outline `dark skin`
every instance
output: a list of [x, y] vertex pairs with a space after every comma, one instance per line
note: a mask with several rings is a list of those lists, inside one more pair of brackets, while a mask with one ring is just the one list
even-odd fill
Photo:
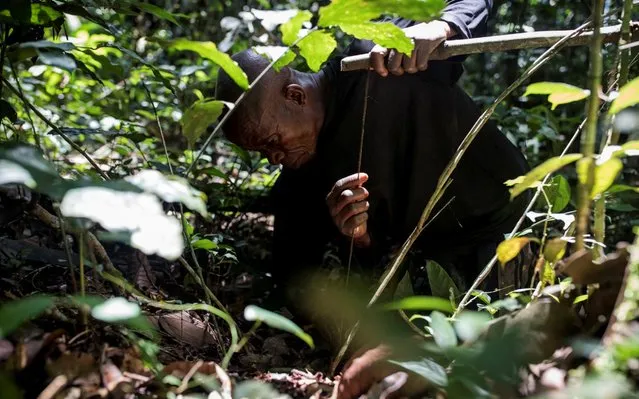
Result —
[[[287, 168], [297, 169], [314, 157], [318, 138], [324, 121], [326, 96], [328, 82], [322, 71], [316, 74], [304, 73], [286, 68], [278, 74], [267, 75], [257, 107], [251, 108], [252, 131], [236, 132], [227, 132], [227, 137], [246, 150], [257, 151], [273, 165], [282, 165]], [[368, 247], [371, 242], [367, 227], [369, 201], [369, 193], [364, 186], [368, 179], [366, 172], [347, 176], [337, 180], [326, 197], [326, 203], [334, 224], [347, 239], [353, 238], [358, 247]], [[447, 22], [433, 21], [404, 29], [405, 33], [415, 41], [415, 49], [410, 56], [377, 46], [371, 52], [371, 68], [382, 77], [427, 70], [431, 53], [445, 40], [457, 34]], [[338, 399], [357, 397], [365, 392], [375, 383], [397, 372], [397, 368], [384, 361], [391, 354], [388, 347], [381, 345], [372, 349], [360, 351], [346, 366], [337, 394]], [[408, 374], [397, 374], [398, 379], [385, 390], [384, 397], [390, 398], [407, 396], [421, 392], [426, 388], [420, 378], [413, 378]], [[259, 69], [264, 61], [255, 54], [255, 67]]]

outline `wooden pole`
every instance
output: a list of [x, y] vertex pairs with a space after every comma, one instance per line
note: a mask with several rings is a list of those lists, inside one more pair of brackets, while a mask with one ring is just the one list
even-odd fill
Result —
[[[555, 31], [543, 31], [500, 35], [477, 38], [445, 41], [432, 53], [430, 60], [445, 60], [455, 56], [516, 50], [550, 47], [570, 34], [573, 30], [559, 30]], [[369, 53], [357, 55], [343, 58], [341, 62], [341, 71], [345, 72], [349, 71], [364, 70], [370, 67]], [[621, 24], [600, 29], [604, 43], [617, 42], [621, 34]], [[566, 41], [566, 46], [581, 46], [590, 44], [594, 31], [586, 31]], [[632, 41], [639, 39], [637, 24], [631, 23]]]

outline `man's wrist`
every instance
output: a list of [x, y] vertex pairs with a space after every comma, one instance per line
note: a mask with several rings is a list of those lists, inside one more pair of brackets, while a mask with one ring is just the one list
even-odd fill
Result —
[[439, 25], [441, 25], [442, 29], [445, 33], [446, 39], [456, 36], [458, 33], [454, 27], [450, 24], [447, 22], [443, 20], [435, 20], [430, 23], [436, 23]]

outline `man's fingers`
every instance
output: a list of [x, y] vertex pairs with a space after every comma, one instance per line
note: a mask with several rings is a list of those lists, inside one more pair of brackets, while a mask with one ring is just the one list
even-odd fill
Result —
[[347, 189], [341, 192], [332, 205], [330, 205], [330, 210], [331, 216], [335, 217], [343, 211], [347, 207], [351, 206], [356, 203], [365, 200], [369, 195], [369, 191], [362, 187], [351, 189]]
[[375, 72], [384, 77], [388, 76], [388, 71], [385, 64], [385, 58], [388, 52], [388, 50], [382, 47], [377, 46], [370, 52], [370, 65]]
[[403, 54], [395, 50], [391, 50], [388, 57], [388, 70], [394, 75], [398, 76], [403, 75], [404, 71], [401, 65], [402, 65]]
[[[341, 229], [342, 234], [352, 237], [354, 236], [355, 230], [357, 227], [363, 224], [367, 221], [369, 217], [368, 213], [361, 213], [352, 217], [344, 222]], [[363, 230], [360, 234], [364, 234], [367, 230]], [[353, 238], [358, 238], [357, 236]]]
[[348, 220], [357, 215], [367, 212], [369, 208], [369, 204], [368, 201], [358, 201], [350, 204], [344, 207], [337, 215], [335, 219], [338, 226], [344, 226]]
[[417, 49], [415, 49], [412, 53], [412, 57], [405, 56], [403, 57], [402, 66], [405, 72], [408, 73], [413, 73], [417, 72], [416, 59], [417, 61], [418, 54], [419, 54]]
[[382, 391], [378, 399], [397, 399], [407, 396], [404, 388], [407, 381], [409, 377], [407, 373], [402, 371], [399, 371], [384, 378], [380, 383]]
[[422, 71], [426, 70], [428, 68], [428, 64], [430, 55], [423, 51], [420, 54], [419, 50], [415, 50], [418, 52], [416, 59], [416, 64], [417, 70]]
[[337, 181], [334, 185], [331, 191], [328, 195], [326, 199], [329, 207], [333, 207], [337, 202], [337, 200], [343, 191], [347, 189], [353, 189], [358, 187], [365, 183], [368, 179], [368, 175], [365, 173], [356, 173], [343, 178]]

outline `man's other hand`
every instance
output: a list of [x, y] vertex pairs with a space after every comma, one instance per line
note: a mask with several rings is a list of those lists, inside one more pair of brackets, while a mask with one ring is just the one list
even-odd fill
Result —
[[348, 237], [353, 237], [357, 245], [361, 247], [366, 247], [370, 245], [370, 236], [367, 230], [367, 226], [369, 203], [367, 200], [369, 193], [362, 185], [368, 180], [368, 175], [364, 173], [360, 173], [345, 177], [337, 181], [330, 192], [327, 196], [326, 201], [333, 221], [341, 233]]
[[370, 61], [372, 68], [381, 76], [386, 77], [389, 72], [398, 76], [404, 73], [413, 73], [426, 70], [432, 53], [443, 41], [457, 34], [455, 30], [446, 22], [440, 20], [436, 20], [428, 23], [422, 23], [403, 29], [406, 35], [414, 40], [414, 48], [410, 57], [403, 54], [393, 49], [390, 50], [380, 46], [375, 46], [371, 52]]

